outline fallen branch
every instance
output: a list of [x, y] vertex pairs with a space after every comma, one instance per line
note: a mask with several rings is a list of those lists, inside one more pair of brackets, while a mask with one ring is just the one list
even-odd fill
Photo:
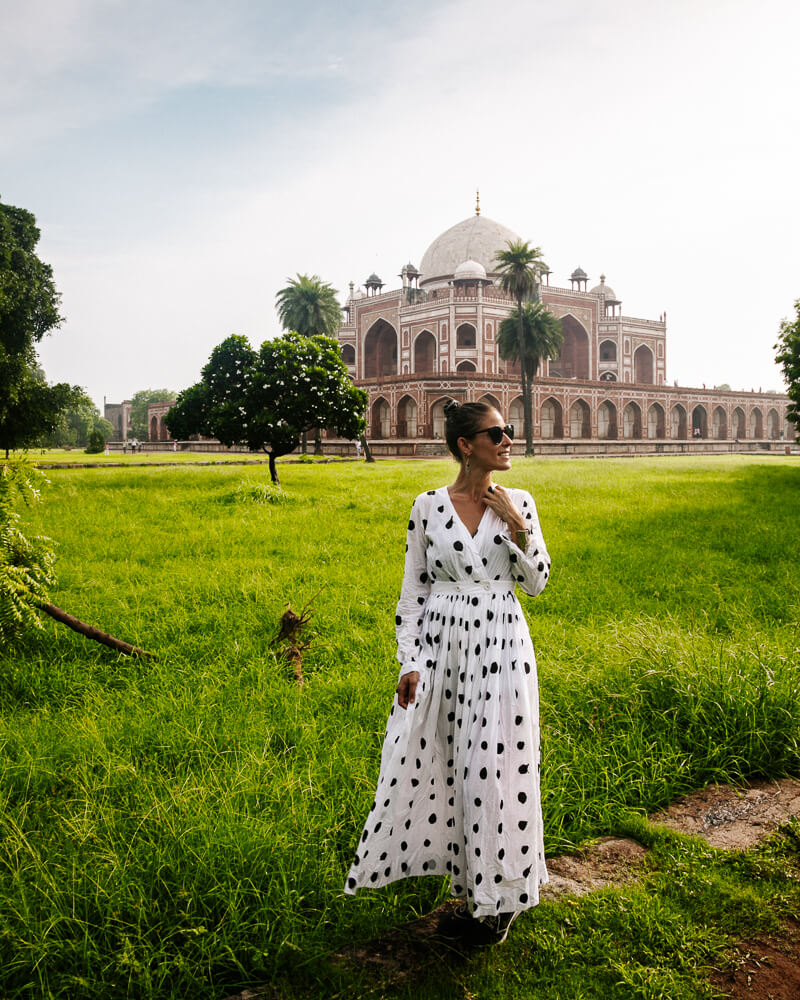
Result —
[[50, 603], [39, 603], [38, 608], [56, 620], [73, 630], [110, 648], [127, 655], [156, 659], [155, 654], [118, 639], [82, 621], [66, 612], [62, 609]]

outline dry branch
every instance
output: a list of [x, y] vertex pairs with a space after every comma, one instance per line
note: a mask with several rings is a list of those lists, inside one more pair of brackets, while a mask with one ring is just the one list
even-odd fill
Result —
[[155, 659], [155, 654], [118, 639], [82, 621], [66, 612], [62, 609], [50, 603], [42, 603], [37, 605], [40, 609], [56, 620], [73, 630], [108, 647], [126, 655], [137, 656]]
[[302, 642], [301, 638], [303, 629], [310, 619], [310, 606], [321, 591], [317, 592], [301, 610], [299, 614], [292, 610], [290, 602], [287, 602], [287, 608], [281, 617], [278, 630], [271, 643], [273, 648], [284, 642], [285, 644], [281, 654], [293, 669], [294, 680], [301, 688], [304, 684], [304, 678], [302, 670], [302, 654], [310, 645], [310, 641]]

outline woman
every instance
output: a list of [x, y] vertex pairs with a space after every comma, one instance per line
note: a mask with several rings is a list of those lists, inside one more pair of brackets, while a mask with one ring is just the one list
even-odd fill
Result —
[[404, 577], [396, 617], [400, 680], [386, 729], [377, 792], [344, 890], [351, 894], [363, 887], [377, 887], [407, 876], [449, 873], [452, 894], [464, 901], [440, 926], [441, 933], [484, 944], [504, 940], [513, 918], [538, 902], [539, 886], [548, 881], [544, 857], [539, 781], [538, 687], [534, 652], [523, 613], [514, 592], [516, 584], [533, 597], [545, 589], [550, 567], [533, 500], [529, 493], [493, 484], [492, 473], [510, 469], [512, 428], [505, 426], [498, 411], [485, 403], [450, 403], [445, 406], [447, 446], [461, 465], [455, 483], [417, 496], [412, 508], [408, 528]]

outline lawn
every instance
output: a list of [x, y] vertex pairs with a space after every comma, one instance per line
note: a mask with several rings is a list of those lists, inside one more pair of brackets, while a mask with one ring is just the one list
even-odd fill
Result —
[[[51, 600], [73, 614], [157, 654], [157, 661], [121, 658], [51, 622], [0, 657], [0, 997], [8, 998], [215, 1000], [245, 986], [272, 980], [295, 997], [390, 995], [361, 988], [354, 973], [332, 971], [326, 956], [346, 943], [373, 937], [448, 898], [441, 879], [410, 881], [348, 899], [341, 886], [372, 795], [385, 720], [395, 685], [393, 615], [401, 577], [407, 513], [414, 495], [453, 476], [452, 462], [386, 462], [283, 466], [281, 491], [270, 488], [267, 467], [145, 467], [50, 471], [43, 504], [29, 515], [33, 526], [56, 540], [59, 585]], [[515, 460], [514, 470], [497, 478], [533, 491], [554, 566], [548, 589], [537, 599], [522, 598], [538, 652], [542, 707], [542, 780], [547, 852], [560, 853], [593, 836], [635, 830], [654, 844], [652, 886], [602, 894], [573, 908], [549, 904], [521, 918], [507, 947], [414, 986], [415, 997], [694, 997], [696, 969], [725, 937], [704, 915], [719, 897], [735, 898], [756, 925], [795, 902], [783, 883], [788, 855], [746, 862], [769, 867], [761, 898], [747, 896], [733, 867], [677, 837], [648, 833], [639, 816], [704, 783], [800, 772], [798, 459], [725, 457], [625, 460]], [[298, 689], [269, 646], [287, 602], [297, 609], [313, 599], [312, 643], [305, 656], [306, 687]], [[705, 904], [701, 908], [690, 884], [700, 868]], [[603, 935], [622, 943], [603, 957]]]

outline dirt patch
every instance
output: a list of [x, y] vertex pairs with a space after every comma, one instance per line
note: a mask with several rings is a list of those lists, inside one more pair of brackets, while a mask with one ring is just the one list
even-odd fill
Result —
[[548, 859], [547, 866], [551, 882], [542, 888], [540, 899], [550, 901], [567, 894], [580, 895], [611, 885], [630, 883], [638, 878], [646, 851], [637, 841], [624, 838], [606, 838], [576, 853]]
[[798, 1000], [800, 996], [800, 925], [792, 921], [784, 924], [784, 933], [779, 937], [738, 942], [732, 957], [732, 968], [714, 971], [709, 978], [711, 984], [724, 992], [733, 1000]]
[[711, 846], [730, 850], [750, 848], [792, 817], [800, 816], [800, 780], [788, 778], [777, 781], [766, 780], [752, 783], [747, 788], [738, 788], [728, 785], [711, 786], [676, 800], [666, 811], [650, 815], [650, 821], [683, 833], [699, 835], [705, 838]]

